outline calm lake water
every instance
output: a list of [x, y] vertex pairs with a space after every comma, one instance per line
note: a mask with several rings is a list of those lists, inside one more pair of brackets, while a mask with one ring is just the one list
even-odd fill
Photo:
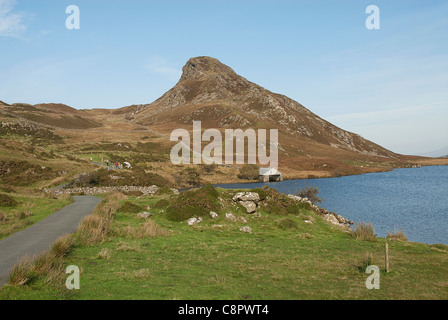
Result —
[[372, 222], [378, 236], [385, 237], [388, 231], [403, 230], [410, 241], [421, 242], [431, 244], [439, 243], [448, 244], [448, 166], [430, 166], [420, 168], [398, 169], [390, 172], [374, 173], [336, 178], [293, 180], [280, 182], [240, 184], [219, 184], [214, 186], [225, 188], [254, 188], [266, 185], [286, 194], [295, 194], [299, 188], [316, 185], [320, 191], [319, 196], [324, 199], [320, 206], [354, 221], [354, 225], [358, 222]]

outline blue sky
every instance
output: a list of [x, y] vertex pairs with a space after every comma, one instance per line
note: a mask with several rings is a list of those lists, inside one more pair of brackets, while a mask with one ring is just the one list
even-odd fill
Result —
[[[116, 108], [133, 104], [150, 103], [176, 84], [184, 64], [191, 57], [205, 55], [215, 57], [248, 79], [274, 92], [282, 93], [299, 102], [316, 114], [342, 128], [358, 134], [396, 152], [414, 155], [448, 146], [448, 2], [433, 0], [378, 0], [240, 1], [226, 0], [190, 1], [18, 0], [0, 0], [0, 100], [10, 103], [19, 102], [31, 103], [58, 102], [77, 108]], [[380, 30], [368, 30], [365, 25], [367, 5], [378, 5], [380, 12]], [[65, 12], [68, 5], [77, 5], [80, 10], [80, 30], [67, 30], [65, 23], [68, 16]]]

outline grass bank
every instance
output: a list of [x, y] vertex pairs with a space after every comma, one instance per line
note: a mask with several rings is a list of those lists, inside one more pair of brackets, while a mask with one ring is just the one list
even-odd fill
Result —
[[[443, 245], [430, 245], [376, 237], [372, 240], [357, 240], [351, 231], [334, 225], [322, 219], [319, 214], [308, 208], [299, 206], [290, 211], [269, 202], [258, 207], [259, 215], [248, 215], [242, 207], [231, 200], [236, 191], [217, 189], [215, 196], [207, 200], [210, 205], [216, 205], [217, 219], [200, 212], [203, 220], [195, 225], [188, 225], [185, 219], [170, 219], [178, 204], [197, 203], [190, 199], [168, 194], [140, 197], [115, 196], [115, 200], [104, 203], [91, 218], [87, 218], [73, 237], [73, 243], [58, 265], [60, 276], [51, 276], [47, 273], [37, 273], [25, 284], [8, 285], [0, 290], [0, 299], [242, 299], [423, 299], [448, 299], [448, 247]], [[369, 264], [376, 264], [380, 269], [380, 290], [367, 290], [365, 283], [368, 276], [365, 272], [367, 256]], [[65, 289], [65, 266], [76, 265], [80, 270], [80, 290]], [[384, 249], [386, 240], [389, 244], [390, 272], [384, 272]], [[147, 219], [137, 217], [135, 206], [153, 215]], [[227, 219], [225, 213], [231, 212], [236, 219]], [[251, 232], [241, 231], [243, 227], [251, 227]]]

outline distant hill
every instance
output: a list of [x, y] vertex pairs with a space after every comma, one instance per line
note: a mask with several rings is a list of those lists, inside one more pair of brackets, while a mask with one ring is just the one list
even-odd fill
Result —
[[445, 147], [440, 149], [438, 149], [434, 151], [421, 154], [420, 155], [420, 156], [429, 157], [436, 157], [434, 158], [440, 157], [447, 158], [448, 156], [448, 146]]
[[15, 103], [11, 105], [0, 101], [0, 112], [6, 115], [23, 119], [48, 126], [69, 129], [84, 129], [100, 127], [102, 124], [91, 117], [87, 111], [76, 109], [63, 104], [50, 103], [48, 104], [39, 104], [33, 105], [22, 103]]

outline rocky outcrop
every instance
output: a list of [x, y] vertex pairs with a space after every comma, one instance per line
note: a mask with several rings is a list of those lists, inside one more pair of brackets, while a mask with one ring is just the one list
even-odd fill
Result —
[[[299, 202], [308, 203], [311, 207], [313, 209], [321, 215], [323, 219], [332, 223], [339, 226], [348, 227], [353, 224], [353, 221], [347, 219], [333, 212], [329, 211], [314, 204], [307, 198], [294, 195], [288, 195], [289, 198]], [[257, 208], [260, 201], [259, 193], [254, 192], [237, 192], [233, 198], [233, 201], [238, 203], [245, 207], [248, 214], [254, 214]], [[232, 216], [227, 218], [236, 221], [237, 218], [231, 214], [227, 214]]]
[[296, 201], [302, 202], [310, 204], [312, 208], [316, 211], [320, 213], [323, 219], [337, 225], [345, 227], [351, 227], [349, 226], [353, 224], [353, 221], [347, 219], [335, 213], [323, 208], [321, 208], [311, 202], [308, 198], [304, 198], [294, 195], [288, 195], [288, 197]]
[[259, 194], [254, 192], [239, 192], [233, 197], [233, 201], [238, 203], [242, 205], [246, 209], [249, 214], [255, 213], [257, 208], [257, 204], [260, 200]]

